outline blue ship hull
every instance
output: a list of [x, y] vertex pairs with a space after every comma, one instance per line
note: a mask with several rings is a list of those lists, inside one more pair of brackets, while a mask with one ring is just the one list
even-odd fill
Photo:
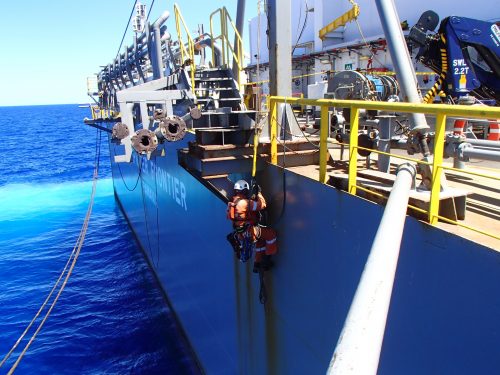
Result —
[[[177, 149], [185, 147], [195, 137], [190, 133], [183, 141], [165, 146], [166, 156], [129, 163], [112, 164], [115, 194], [193, 349], [203, 371], [210, 374], [320, 374], [326, 371], [346, 317], [383, 211], [383, 207], [288, 171], [269, 164], [258, 176], [270, 206], [271, 219], [279, 234], [279, 253], [276, 257], [276, 267], [267, 276], [268, 302], [266, 312], [258, 300], [259, 282], [249, 263], [241, 264], [234, 257], [225, 237], [232, 227], [225, 217], [226, 204], [177, 163]], [[493, 374], [500, 368], [500, 253], [407, 217], [378, 374]], [[110, 142], [112, 156], [115, 146]]]

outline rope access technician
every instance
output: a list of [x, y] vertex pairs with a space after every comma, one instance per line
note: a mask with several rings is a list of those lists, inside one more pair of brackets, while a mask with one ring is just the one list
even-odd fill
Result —
[[227, 218], [232, 221], [234, 231], [230, 233], [227, 237], [240, 261], [245, 262], [251, 257], [255, 248], [255, 255], [253, 272], [257, 273], [269, 270], [272, 266], [271, 256], [277, 253], [277, 237], [274, 229], [259, 225], [260, 211], [266, 208], [266, 201], [264, 197], [261, 193], [259, 185], [254, 184], [252, 188], [252, 195], [250, 196], [250, 188], [248, 183], [244, 180], [238, 180], [234, 186], [234, 195], [227, 208]]

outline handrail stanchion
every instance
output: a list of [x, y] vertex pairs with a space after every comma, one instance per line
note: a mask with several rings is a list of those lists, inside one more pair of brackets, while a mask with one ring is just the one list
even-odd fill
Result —
[[[191, 74], [191, 83], [193, 90], [195, 87], [195, 73], [196, 67], [194, 59], [194, 42], [191, 36], [188, 28], [183, 18], [179, 8], [177, 4], [174, 4], [174, 8], [176, 28], [178, 36], [179, 48], [181, 55], [181, 63], [184, 64], [184, 55], [189, 55], [190, 60]], [[186, 32], [186, 36], [188, 41], [188, 49], [187, 51], [182, 40], [181, 23]]]
[[[430, 165], [433, 171], [431, 186], [432, 184], [429, 208], [425, 210], [412, 206], [412, 209], [425, 214], [432, 225], [436, 225], [439, 220], [453, 224], [496, 239], [500, 239], [498, 235], [467, 225], [458, 221], [439, 216], [439, 201], [442, 173], [448, 170], [473, 176], [478, 176], [500, 181], [499, 177], [467, 170], [460, 170], [443, 165], [443, 154], [445, 135], [445, 124], [447, 117], [458, 117], [484, 119], [495, 118], [500, 118], [500, 107], [449, 105], [445, 104], [435, 105], [412, 103], [400, 103], [327, 99], [301, 99], [278, 96], [268, 96], [266, 102], [269, 114], [269, 137], [271, 144], [271, 163], [277, 165], [277, 103], [294, 103], [306, 105], [326, 107], [351, 108], [351, 123], [349, 149], [348, 192], [355, 195], [358, 190], [362, 190], [370, 194], [379, 194], [360, 186], [356, 186], [357, 170], [357, 150], [362, 149], [358, 145], [359, 109], [392, 111], [399, 112], [432, 114], [436, 116], [436, 127], [434, 153], [432, 162], [414, 159], [397, 154], [389, 154], [376, 150], [370, 150], [375, 153], [383, 154], [422, 165]], [[487, 150], [472, 150], [467, 149], [463, 152], [474, 155], [480, 154], [489, 157], [491, 153]], [[320, 179], [326, 176], [325, 165], [320, 155]], [[322, 109], [323, 119], [326, 113]], [[320, 144], [320, 152], [323, 154]]]
[[446, 121], [446, 114], [439, 113], [436, 118], [433, 161], [432, 175], [431, 193], [429, 211], [429, 223], [434, 226], [438, 221], [439, 207], [440, 203], [439, 197], [441, 188], [441, 176], [444, 172], [441, 167], [443, 159]]
[[359, 375], [375, 375], [377, 372], [396, 271], [410, 190], [417, 171], [413, 165], [406, 163], [399, 167], [394, 185], [390, 195], [359, 283], [327, 372], [328, 375], [344, 374]]
[[[239, 70], [235, 77], [240, 87], [240, 80], [239, 73], [243, 68], [243, 42], [240, 34], [229, 13], [225, 7], [221, 7], [210, 14], [210, 33], [212, 45], [212, 58], [215, 62], [215, 52], [214, 43], [220, 39], [221, 43], [221, 55], [222, 59], [221, 64], [222, 66], [229, 67], [230, 56], [232, 55], [235, 63]], [[214, 37], [214, 32], [213, 17], [218, 14], [219, 15], [220, 25], [220, 34]], [[233, 28], [235, 35], [235, 44], [233, 47], [231, 44], [228, 37], [229, 28], [228, 23]]]
[[358, 139], [359, 117], [359, 108], [352, 106], [351, 109], [351, 124], [350, 131], [349, 154], [349, 161], [348, 184], [348, 193], [355, 195], [356, 193], [356, 188], [357, 166], [357, 153]]
[[326, 167], [328, 156], [327, 139], [328, 135], [329, 125], [328, 117], [329, 113], [328, 111], [329, 107], [325, 105], [322, 105], [321, 108], [320, 136], [320, 142], [319, 147], [320, 145], [319, 153], [320, 151], [319, 160], [320, 165], [319, 168], [319, 182], [326, 183]]
[[277, 100], [271, 98], [269, 102], [270, 104], [270, 116], [269, 121], [270, 131], [271, 153], [271, 163], [277, 166], [277, 125], [278, 127], [277, 120], [278, 113], [277, 109], [278, 105], [277, 104]]

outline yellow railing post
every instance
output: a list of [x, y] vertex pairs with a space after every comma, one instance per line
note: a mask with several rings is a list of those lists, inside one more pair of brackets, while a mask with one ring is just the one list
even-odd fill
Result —
[[[212, 45], [212, 62], [215, 68], [215, 49], [214, 47], [216, 40], [220, 39], [221, 41], [221, 60], [222, 58], [221, 64], [225, 66], [225, 58], [226, 60], [225, 51], [225, 42], [223, 34], [223, 21], [222, 8], [220, 8], [211, 13], [210, 18], [210, 33]], [[221, 30], [221, 34], [214, 36], [213, 28], [214, 29], [213, 23], [213, 19], [216, 14], [219, 14], [220, 26]]]
[[277, 165], [278, 160], [277, 157], [277, 122], [278, 112], [277, 107], [278, 109], [277, 101], [271, 97], [269, 102], [270, 104], [270, 113], [269, 122], [270, 130], [271, 154], [271, 164]]
[[322, 104], [321, 109], [320, 136], [320, 153], [319, 160], [320, 164], [319, 173], [319, 182], [326, 183], [326, 166], [328, 158], [328, 154], [327, 141], [329, 126], [328, 116], [329, 114], [328, 110], [328, 106]]
[[[194, 90], [195, 84], [195, 80], [194, 78], [196, 67], [194, 59], [194, 42], [191, 36], [188, 28], [183, 18], [179, 8], [177, 4], [174, 4], [174, 9], [176, 26], [176, 30], [178, 35], [179, 48], [181, 55], [181, 60], [183, 65], [185, 61], [184, 56], [188, 54], [190, 59], [191, 73], [191, 85]], [[187, 51], [182, 38], [181, 23], [184, 28], [188, 41], [188, 49]]]
[[175, 20], [177, 35], [178, 36], [179, 48], [181, 55], [181, 60], [183, 63], [184, 59], [184, 44], [183, 44], [181, 28], [180, 23], [180, 10], [177, 4], [174, 4], [174, 8]]
[[349, 160], [348, 183], [348, 192], [354, 195], [356, 194], [356, 185], [357, 169], [358, 139], [359, 117], [359, 108], [357, 107], [351, 106], [351, 124], [350, 131], [349, 154]]
[[[243, 42], [240, 34], [239, 33], [226, 8], [222, 7], [211, 13], [210, 18], [210, 33], [212, 44], [212, 61], [215, 62], [215, 51], [214, 47], [215, 41], [220, 39], [221, 43], [221, 65], [229, 68], [229, 64], [231, 53], [236, 62], [240, 71], [243, 69]], [[220, 19], [220, 34], [214, 37], [214, 30], [213, 19], [216, 14], [218, 14]], [[231, 25], [235, 33], [237, 46], [232, 46], [228, 38], [228, 34], [229, 28], [228, 24]], [[239, 74], [235, 78], [240, 86], [240, 79]]]
[[433, 225], [437, 224], [439, 211], [441, 182], [441, 174], [445, 172], [441, 168], [443, 158], [444, 146], [446, 115], [442, 113], [439, 113], [436, 118], [434, 145], [432, 177], [432, 183], [429, 212], [429, 222]]

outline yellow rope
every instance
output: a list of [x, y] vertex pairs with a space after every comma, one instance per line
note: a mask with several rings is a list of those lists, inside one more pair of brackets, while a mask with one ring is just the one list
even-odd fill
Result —
[[256, 126], [255, 128], [254, 137], [253, 157], [252, 176], [252, 178], [254, 178], [256, 174], [257, 164], [257, 154], [259, 142], [260, 129]]

